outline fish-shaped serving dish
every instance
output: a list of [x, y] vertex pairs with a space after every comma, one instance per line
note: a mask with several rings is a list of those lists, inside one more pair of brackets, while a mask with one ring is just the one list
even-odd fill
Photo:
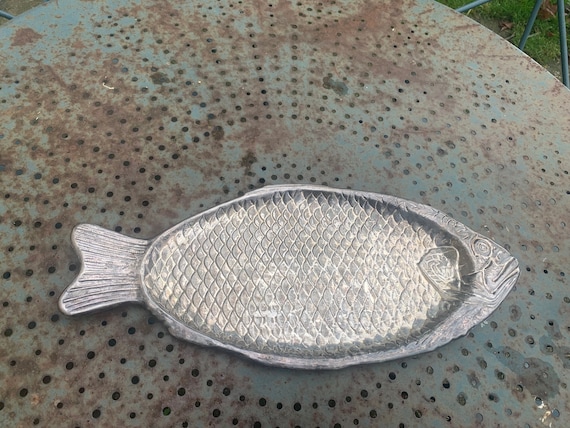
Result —
[[432, 350], [464, 334], [494, 311], [516, 282], [519, 274], [518, 262], [502, 247], [434, 208], [395, 197], [360, 191], [336, 189], [322, 186], [280, 185], [262, 188], [185, 220], [152, 240], [134, 239], [93, 225], [81, 224], [73, 230], [72, 241], [81, 258], [82, 266], [78, 277], [62, 294], [59, 303], [62, 312], [72, 315], [100, 309], [125, 302], [141, 302], [166, 323], [173, 335], [201, 345], [218, 346], [270, 365], [299, 368], [338, 368], [361, 363], [379, 362]]

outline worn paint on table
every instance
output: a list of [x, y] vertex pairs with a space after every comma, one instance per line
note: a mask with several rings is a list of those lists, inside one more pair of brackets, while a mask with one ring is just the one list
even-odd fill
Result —
[[[85, 426], [98, 422], [107, 425], [191, 426], [198, 420], [217, 425], [256, 426], [376, 426], [380, 421], [388, 425], [565, 426], [570, 412], [565, 372], [568, 358], [568, 249], [563, 238], [568, 234], [569, 91], [531, 59], [469, 19], [430, 1], [382, 3], [362, 1], [315, 4], [245, 2], [57, 1], [20, 16], [0, 29], [3, 47], [0, 69], [0, 182], [2, 189], [0, 235], [2, 243], [0, 363], [0, 418], [13, 426], [58, 423]], [[315, 183], [385, 193], [430, 204], [505, 246], [522, 264], [519, 285], [486, 323], [438, 351], [415, 358], [333, 372], [311, 373], [261, 367], [234, 356], [185, 344], [169, 336], [164, 326], [142, 308], [132, 306], [72, 320], [57, 312], [57, 297], [80, 269], [68, 237], [74, 224], [87, 221], [140, 238], [152, 237], [193, 214], [261, 186], [279, 183]]]

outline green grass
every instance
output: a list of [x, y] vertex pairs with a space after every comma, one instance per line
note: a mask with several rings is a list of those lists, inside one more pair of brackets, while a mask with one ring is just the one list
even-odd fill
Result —
[[[0, 0], [0, 10], [7, 12], [15, 16], [20, 14], [27, 10], [40, 4], [45, 2], [44, 0]], [[3, 19], [4, 22], [7, 21]]]
[[[470, 17], [490, 28], [516, 45], [518, 45], [535, 3], [535, 0], [493, 0], [466, 13]], [[560, 52], [558, 24], [556, 16], [545, 20], [538, 18], [535, 23], [524, 50], [530, 56], [542, 65], [548, 65], [560, 60]], [[470, 0], [439, 0], [439, 2], [455, 9], [468, 3]], [[503, 22], [512, 23], [512, 28], [504, 28]], [[567, 18], [567, 33], [570, 33]]]

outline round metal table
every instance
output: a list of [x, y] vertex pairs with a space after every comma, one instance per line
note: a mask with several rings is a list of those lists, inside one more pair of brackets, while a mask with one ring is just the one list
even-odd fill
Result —
[[[0, 426], [251, 426], [255, 427], [446, 426], [568, 426], [570, 403], [567, 382], [570, 346], [569, 234], [570, 92], [529, 57], [468, 18], [430, 1], [243, 2], [226, 0], [197, 2], [56, 0], [22, 15], [0, 29], [0, 180], [2, 193], [0, 232], [2, 264], [0, 275]], [[434, 352], [401, 360], [334, 371], [304, 371], [269, 368], [219, 350], [206, 349], [177, 340], [143, 307], [128, 305], [72, 319], [58, 313], [57, 297], [79, 272], [79, 261], [70, 244], [70, 231], [79, 222], [93, 223], [137, 237], [150, 238], [192, 215], [257, 187], [279, 183], [313, 183], [385, 193], [433, 205], [511, 250], [523, 270], [517, 287], [490, 318], [467, 335]]]

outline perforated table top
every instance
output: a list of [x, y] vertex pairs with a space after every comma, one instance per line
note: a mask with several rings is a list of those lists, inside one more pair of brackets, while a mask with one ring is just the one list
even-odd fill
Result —
[[[470, 19], [428, 0], [304, 2], [216, 1], [194, 2], [57, 0], [23, 15], [0, 28], [0, 187], [0, 231], [2, 270], [0, 274], [0, 426], [240, 426], [244, 427], [457, 426], [569, 426], [568, 368], [570, 364], [570, 292], [568, 285], [570, 206], [570, 150], [569, 91], [530, 58]], [[489, 320], [437, 351], [406, 359], [333, 371], [304, 371], [270, 368], [219, 350], [203, 348], [177, 340], [143, 307], [127, 305], [96, 314], [68, 318], [57, 311], [58, 296], [79, 272], [79, 261], [70, 244], [70, 230], [78, 223], [93, 223], [140, 238], [151, 238], [189, 216], [255, 188], [276, 183], [312, 183], [391, 194], [435, 206], [509, 249], [522, 265], [519, 283]]]

